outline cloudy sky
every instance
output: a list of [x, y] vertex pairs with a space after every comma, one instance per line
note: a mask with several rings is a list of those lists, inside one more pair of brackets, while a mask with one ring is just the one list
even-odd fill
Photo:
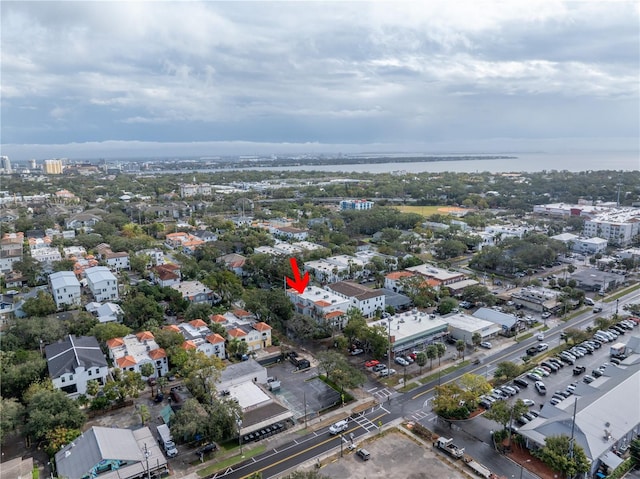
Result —
[[548, 0], [372, 2], [244, 2], [199, 2], [1, 1], [2, 50], [1, 109], [2, 152], [15, 158], [90, 155], [176, 153], [214, 154], [301, 151], [471, 151], [540, 150], [552, 145], [571, 148], [637, 149], [639, 140], [640, 4], [636, 1], [563, 1]]

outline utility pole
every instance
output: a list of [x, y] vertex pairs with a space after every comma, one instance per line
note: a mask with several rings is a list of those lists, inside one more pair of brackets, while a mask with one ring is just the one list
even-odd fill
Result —
[[144, 443], [144, 452], [146, 463], [147, 475], [147, 479], [151, 479], [150, 469], [149, 464], [149, 459], [150, 453], [147, 447], [146, 443]]

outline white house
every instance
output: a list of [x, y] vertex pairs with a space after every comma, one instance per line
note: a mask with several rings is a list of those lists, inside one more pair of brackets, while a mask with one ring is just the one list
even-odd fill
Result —
[[72, 306], [81, 304], [81, 286], [74, 273], [70, 271], [59, 271], [61, 272], [52, 273], [48, 279], [51, 292], [56, 304], [57, 308], [60, 309], [65, 305]]
[[77, 337], [70, 335], [64, 340], [45, 346], [45, 352], [49, 374], [55, 388], [60, 389], [71, 395], [86, 394], [87, 382], [91, 380], [97, 380], [100, 385], [105, 385], [108, 373], [108, 364], [95, 337]]
[[92, 293], [96, 301], [100, 302], [107, 301], [118, 300], [119, 296], [118, 291], [117, 279], [107, 267], [101, 266], [96, 266], [85, 270], [85, 274], [88, 287]]
[[104, 254], [104, 259], [105, 261], [111, 271], [119, 272], [121, 270], [130, 270], [129, 255], [127, 252], [114, 252], [110, 251]]
[[185, 339], [185, 341], [182, 346], [185, 350], [194, 349], [202, 352], [208, 356], [216, 356], [221, 359], [226, 359], [225, 340], [220, 334], [212, 332], [204, 321], [200, 319], [195, 319], [190, 322], [167, 326], [166, 329], [172, 330], [181, 333]]
[[327, 285], [325, 289], [332, 292], [340, 297], [350, 301], [352, 307], [359, 310], [365, 318], [370, 318], [374, 316], [377, 310], [384, 311], [385, 307], [385, 294], [380, 290], [374, 290], [356, 283], [345, 281], [339, 282]]
[[165, 376], [168, 372], [168, 359], [165, 350], [159, 347], [153, 335], [150, 331], [146, 331], [136, 334], [131, 334], [121, 338], [114, 338], [107, 341], [107, 346], [109, 350], [109, 355], [113, 362], [114, 366], [124, 371], [128, 371], [141, 372], [140, 368], [143, 364], [148, 363], [152, 364], [155, 370], [154, 374], [148, 377], [156, 377]]

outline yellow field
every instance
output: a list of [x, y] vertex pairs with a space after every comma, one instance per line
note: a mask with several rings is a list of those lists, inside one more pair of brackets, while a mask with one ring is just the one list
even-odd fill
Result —
[[404, 213], [414, 213], [422, 215], [426, 217], [435, 214], [448, 214], [451, 208], [455, 209], [456, 208], [444, 205], [426, 206], [421, 206], [402, 205], [398, 206], [392, 206]]

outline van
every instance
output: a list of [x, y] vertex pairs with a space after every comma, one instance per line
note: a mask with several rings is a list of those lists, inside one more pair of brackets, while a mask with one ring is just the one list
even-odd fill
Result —
[[361, 449], [363, 448], [356, 450], [356, 454], [364, 461], [368, 461], [369, 460], [371, 455], [370, 454], [366, 449]]
[[157, 427], [158, 435], [158, 441], [164, 449], [168, 457], [173, 457], [177, 455], [178, 451], [176, 447], [170, 432], [169, 428], [166, 424], [162, 424]]
[[331, 435], [335, 435], [344, 431], [348, 429], [348, 421], [346, 420], [342, 420], [335, 423], [329, 427], [329, 432]]
[[595, 306], [595, 301], [592, 299], [588, 297], [585, 297], [584, 299], [584, 303], [590, 306]]

